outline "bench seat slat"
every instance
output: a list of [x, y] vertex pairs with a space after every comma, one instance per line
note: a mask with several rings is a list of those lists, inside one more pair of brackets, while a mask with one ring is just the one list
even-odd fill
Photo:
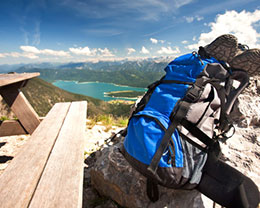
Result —
[[7, 208], [23, 207], [27, 207], [35, 190], [35, 188], [41, 175], [54, 144], [56, 140], [58, 134], [66, 116], [70, 106], [70, 103], [57, 103], [51, 110], [32, 135], [30, 139], [20, 151], [14, 158], [5, 171], [1, 174], [0, 179], [0, 206]]
[[82, 205], [83, 170], [84, 160], [84, 147], [85, 127], [86, 119], [87, 103], [83, 101], [84, 102], [74, 102], [72, 103], [67, 116], [61, 129], [58, 137], [47, 164], [41, 178], [32, 200], [30, 204], [30, 208], [61, 207], [66, 208], [81, 207]]
[[36, 72], [38, 73], [23, 73], [7, 74], [0, 74], [0, 87], [15, 83], [30, 79], [36, 77], [40, 75], [40, 73]]

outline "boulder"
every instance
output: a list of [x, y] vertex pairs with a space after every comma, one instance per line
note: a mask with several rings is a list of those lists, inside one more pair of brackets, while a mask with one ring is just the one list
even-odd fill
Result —
[[159, 192], [160, 196], [158, 201], [154, 203], [149, 200], [146, 193], [146, 178], [144, 177], [130, 166], [123, 156], [120, 151], [121, 142], [116, 145], [111, 146], [103, 149], [100, 154], [90, 172], [92, 186], [102, 195], [108, 197], [117, 202], [120, 206], [132, 208], [146, 207], [148, 208], [165, 207], [196, 208], [200, 208], [204, 207], [202, 202], [200, 193], [195, 190], [190, 191], [182, 190], [178, 190], [168, 189], [159, 185]]

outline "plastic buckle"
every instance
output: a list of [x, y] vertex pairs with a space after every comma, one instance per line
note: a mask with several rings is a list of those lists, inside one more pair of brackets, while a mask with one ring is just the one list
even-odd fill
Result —
[[199, 87], [195, 85], [193, 85], [192, 88], [189, 89], [185, 96], [185, 100], [191, 103], [196, 102], [199, 98], [201, 94], [202, 90], [201, 87]]

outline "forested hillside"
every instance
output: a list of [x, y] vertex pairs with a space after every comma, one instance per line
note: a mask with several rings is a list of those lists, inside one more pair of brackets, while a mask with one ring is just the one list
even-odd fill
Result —
[[39, 78], [35, 78], [30, 80], [26, 86], [22, 90], [25, 95], [33, 107], [40, 116], [45, 116], [46, 114], [51, 108], [54, 104], [58, 102], [75, 101], [88, 100], [88, 116], [95, 116], [100, 115], [111, 114], [114, 116], [129, 116], [130, 104], [119, 103], [113, 104], [87, 96], [71, 93], [63, 90]]

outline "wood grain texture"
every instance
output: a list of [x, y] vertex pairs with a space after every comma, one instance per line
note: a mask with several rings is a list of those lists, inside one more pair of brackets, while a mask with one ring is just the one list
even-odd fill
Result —
[[44, 169], [46, 162], [55, 143], [61, 127], [67, 114], [68, 110], [70, 106], [70, 103], [60, 103], [54, 105], [54, 106], [45, 118], [34, 132], [29, 140], [0, 176], [0, 207], [9, 208], [19, 208], [28, 207], [29, 203]]
[[84, 156], [84, 142], [86, 123], [87, 102], [84, 101], [72, 103], [67, 116], [62, 127], [56, 142], [44, 171], [29, 207], [32, 208], [60, 207], [65, 208], [82, 207], [83, 172]]
[[16, 73], [12, 74], [0, 74], [0, 87], [8, 85], [19, 82], [30, 79], [36, 77], [40, 75], [40, 73], [24, 73], [18, 74], [20, 73]]
[[21, 125], [19, 121], [15, 120], [6, 120], [2, 122], [0, 126], [0, 136], [5, 136], [18, 135], [27, 134], [27, 133]]
[[10, 88], [4, 90], [0, 88], [0, 93], [13, 112], [17, 117], [26, 131], [31, 134], [33, 133], [33, 132], [37, 127], [40, 123], [39, 117], [22, 92], [18, 89], [14, 87], [10, 87]]

